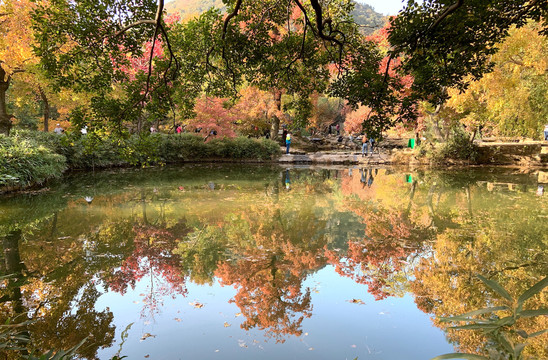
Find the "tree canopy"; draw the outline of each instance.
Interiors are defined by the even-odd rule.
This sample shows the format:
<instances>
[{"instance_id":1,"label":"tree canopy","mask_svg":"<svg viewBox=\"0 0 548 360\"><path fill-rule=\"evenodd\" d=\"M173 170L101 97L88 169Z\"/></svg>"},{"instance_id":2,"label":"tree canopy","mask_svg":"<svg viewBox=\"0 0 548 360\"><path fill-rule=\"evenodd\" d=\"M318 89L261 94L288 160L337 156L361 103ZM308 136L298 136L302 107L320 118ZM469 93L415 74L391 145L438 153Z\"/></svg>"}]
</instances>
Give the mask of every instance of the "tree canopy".
<instances>
[{"instance_id":1,"label":"tree canopy","mask_svg":"<svg viewBox=\"0 0 548 360\"><path fill-rule=\"evenodd\" d=\"M294 126L307 125L313 115L310 98L313 93L331 94L347 101L352 108L367 107L362 123L367 128L381 130L400 122L415 122L418 116L418 102L426 100L435 105L443 103L448 97L449 88L465 91L471 81L492 70L492 57L501 41L507 37L512 26L521 27L531 20L542 23L540 31L546 33L547 0L493 1L431 0L420 3L410 0L384 31L387 37L382 43L372 38L365 38L353 15L357 5L351 0L324 1L314 0L253 1L245 0L224 0L225 11L211 9L185 22L166 15L163 0L122 2L118 0L82 1L51 0L36 2L32 14L32 29L35 53L53 89L68 88L92 93L90 104L73 115L73 123L93 123L98 127L113 127L122 135L124 122L136 123L139 130L143 122L172 118L175 125L179 113L184 118L193 114L195 101L202 94L237 97L242 87L253 86L273 94L278 112L271 113L272 134L276 135L281 112L290 111ZM282 106L282 94L289 96ZM4 111L4 124L9 115ZM9 75L2 74L4 83Z\"/></svg>"}]
</instances>

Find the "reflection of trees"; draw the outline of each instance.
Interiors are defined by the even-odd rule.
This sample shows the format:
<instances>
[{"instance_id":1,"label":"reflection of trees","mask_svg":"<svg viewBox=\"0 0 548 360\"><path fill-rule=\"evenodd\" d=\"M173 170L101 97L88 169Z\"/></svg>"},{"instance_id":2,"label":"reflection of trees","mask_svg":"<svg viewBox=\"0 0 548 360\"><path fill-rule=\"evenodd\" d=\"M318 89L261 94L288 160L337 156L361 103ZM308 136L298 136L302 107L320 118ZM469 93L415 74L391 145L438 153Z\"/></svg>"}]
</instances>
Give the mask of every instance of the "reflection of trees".
<instances>
[{"instance_id":1,"label":"reflection of trees","mask_svg":"<svg viewBox=\"0 0 548 360\"><path fill-rule=\"evenodd\" d=\"M255 207L239 215L231 215L228 224L223 227L223 232L227 237L232 259L220 263L215 274L220 278L221 284L234 286L238 291L233 300L246 318L241 326L245 329L258 328L266 331L278 341L285 341L284 335L300 335L302 321L311 315L312 307L310 289L303 289L302 284L308 273L324 266L323 248L326 244L324 235L320 235L326 223L315 215L311 204L293 204L297 197L287 197L284 205L268 203L261 207Z\"/></svg>"},{"instance_id":2,"label":"reflection of trees","mask_svg":"<svg viewBox=\"0 0 548 360\"><path fill-rule=\"evenodd\" d=\"M368 291L378 300L401 293L401 288L407 281L405 270L412 254L417 254L422 247L422 242L430 237L431 233L426 226L413 222L413 217L408 216L416 191L416 183L413 183L407 194L409 201L403 202L403 196L398 198L399 204L392 204L379 200L383 195L383 186L389 186L393 196L394 191L399 184L402 192L406 190L400 184L388 182L391 178L382 173L378 174L379 180L370 187L363 186L363 177L365 170L342 178L342 207L348 211L353 211L362 221L365 234L361 239L349 239L347 253L339 253L335 251L328 251L327 256L339 274L349 277L357 282L368 286Z\"/></svg>"},{"instance_id":3,"label":"reflection of trees","mask_svg":"<svg viewBox=\"0 0 548 360\"><path fill-rule=\"evenodd\" d=\"M62 274L58 269L47 268L37 269L28 253L20 253L22 232L18 231L7 235L3 242L4 262L6 266L2 268L2 275L8 274L12 275L6 287L2 289L2 306L0 310L1 321L13 316L19 319L29 319L33 321L27 326L26 334L30 336L33 346L42 349L56 349L69 348L75 346L85 337L89 335L94 340L85 347L80 348L78 352L82 357L94 358L98 348L111 343L114 335L114 329L110 324L112 320L112 314L109 310L101 311L94 310L94 306L99 294L93 283L92 276L88 273L89 269L83 261L72 261L69 267L71 272ZM19 356L13 353L14 359Z\"/></svg>"},{"instance_id":4,"label":"reflection of trees","mask_svg":"<svg viewBox=\"0 0 548 360\"><path fill-rule=\"evenodd\" d=\"M162 296L175 296L175 294L186 294L185 279L181 274L179 269L180 257L172 253L177 245L177 237L169 230L159 226L135 223L132 227L132 252L123 259L121 266L105 277L108 286L114 291L124 294L128 287L135 288L136 283L147 277L149 282L149 292L143 301L150 311L157 310Z\"/></svg>"},{"instance_id":5,"label":"reflection of trees","mask_svg":"<svg viewBox=\"0 0 548 360\"><path fill-rule=\"evenodd\" d=\"M538 281L548 273L548 224L545 220L547 210L540 200L529 194L519 197L496 194L477 196L481 189L467 186L460 195L460 210L470 216L459 218L459 228L448 228L438 234L430 255L423 258L414 270L415 278L411 286L417 304L421 310L436 315L435 326L445 329L450 325L440 322L437 318L457 315L482 308L501 305L500 298L485 289L484 285L475 276L480 274L497 281L515 296L521 294L530 286ZM456 345L457 351L488 354L490 345L479 331L449 331L447 337ZM548 358L548 350L545 346L548 336L546 335L530 340L525 350L525 358ZM534 318L521 318L516 326L530 333L548 328L548 318L543 316ZM527 305L531 308L548 307L548 295L546 291L531 299ZM490 200L481 202L477 200L486 197ZM498 316L503 317L504 313L500 312ZM516 337L513 340L525 341Z\"/></svg>"},{"instance_id":6,"label":"reflection of trees","mask_svg":"<svg viewBox=\"0 0 548 360\"><path fill-rule=\"evenodd\" d=\"M165 203L160 204L159 219L154 223L150 223L147 211L147 200L145 192L141 191L140 203L141 213L141 220L124 221L131 229L130 234L125 234L126 242L131 239L129 254L126 253L120 267L114 270L104 278L111 290L124 294L127 290L128 286L134 289L137 283L148 276L148 292L143 302L151 313L158 311L162 296L174 296L178 294L186 295L185 277L180 273L180 256L174 253L178 243L189 231L183 220L168 228L165 219Z\"/></svg>"},{"instance_id":7,"label":"reflection of trees","mask_svg":"<svg viewBox=\"0 0 548 360\"><path fill-rule=\"evenodd\" d=\"M77 350L78 356L84 358L95 358L98 348L111 345L114 337L113 315L108 309L100 311L95 308L102 284L118 286L117 290L122 292L146 273L156 278L167 279L166 283L171 285L168 290L157 283L149 296L149 306L154 306L157 295L184 291L184 284L178 275L177 266L178 259L171 254L171 250L176 246L175 241L187 233L186 226L177 223L169 227L161 224L150 225L137 220L114 221L116 209L106 207L100 212L92 210L99 205L113 200L96 197L93 207L76 203L69 203L70 208L47 215L45 211L26 216L25 223L19 222L19 230L12 230L2 241L1 275L13 274L0 290L0 321L11 318L32 320L26 330L33 347L40 352L51 349L65 349L73 347L88 337L84 345ZM113 219L105 222L105 216ZM22 241L26 237L33 241ZM19 358L14 352L13 357Z\"/></svg>"}]
</instances>

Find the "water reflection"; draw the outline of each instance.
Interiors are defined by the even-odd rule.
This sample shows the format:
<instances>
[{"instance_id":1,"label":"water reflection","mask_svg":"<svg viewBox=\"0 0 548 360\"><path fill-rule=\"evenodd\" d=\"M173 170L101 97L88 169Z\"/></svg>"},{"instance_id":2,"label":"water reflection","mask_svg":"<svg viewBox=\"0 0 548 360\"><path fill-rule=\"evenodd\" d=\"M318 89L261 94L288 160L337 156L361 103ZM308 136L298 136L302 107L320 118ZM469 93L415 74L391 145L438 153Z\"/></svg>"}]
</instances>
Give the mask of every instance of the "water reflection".
<instances>
[{"instance_id":1,"label":"water reflection","mask_svg":"<svg viewBox=\"0 0 548 360\"><path fill-rule=\"evenodd\" d=\"M58 185L46 194L14 196L0 200L0 232L3 249L1 272L5 277L0 288L0 322L10 318L33 320L24 331L38 350L71 348L88 336L86 346L79 349L79 357L93 359L104 348L117 348L114 343L116 328L114 311L95 306L103 294L114 293L140 305L140 317L150 323L161 317L167 300L187 298L192 301L189 284L205 285L219 283L236 291L229 302L237 306L242 316L240 327L248 332L255 328L278 344L303 335L307 319L326 317L324 313L314 313L314 288L309 285L321 269L332 266L341 276L363 285L376 301L411 293L419 309L434 316L433 323L444 330L447 326L436 317L456 315L498 303L498 299L484 289L476 277L477 273L498 281L516 296L548 273L548 207L537 194L535 177L486 171L446 172L417 171L411 174L383 168L340 169L214 168L193 167L182 170L170 169L95 175L93 204L83 200L89 185L84 175ZM449 331L446 338L459 350L486 354L488 345L478 333ZM525 350L532 356L546 359L545 336L531 341ZM532 333L547 327L546 317L524 319L521 327ZM532 299L529 306L536 308L548 305L546 292ZM138 301L127 295L139 289ZM7 358L18 358L12 351Z\"/></svg>"}]
</instances>

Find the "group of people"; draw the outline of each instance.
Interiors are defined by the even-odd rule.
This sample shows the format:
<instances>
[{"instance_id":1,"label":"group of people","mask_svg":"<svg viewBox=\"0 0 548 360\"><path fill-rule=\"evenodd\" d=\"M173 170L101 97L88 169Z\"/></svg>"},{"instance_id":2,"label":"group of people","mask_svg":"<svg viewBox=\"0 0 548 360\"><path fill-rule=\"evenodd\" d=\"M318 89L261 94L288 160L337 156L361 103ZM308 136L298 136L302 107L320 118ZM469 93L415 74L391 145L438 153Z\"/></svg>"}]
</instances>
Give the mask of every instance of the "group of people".
<instances>
[{"instance_id":1,"label":"group of people","mask_svg":"<svg viewBox=\"0 0 548 360\"><path fill-rule=\"evenodd\" d=\"M374 138L372 137L368 137L367 134L363 134L362 137L362 147L361 151L362 157L363 157L367 155L373 156L373 150L375 142Z\"/></svg>"}]
</instances>

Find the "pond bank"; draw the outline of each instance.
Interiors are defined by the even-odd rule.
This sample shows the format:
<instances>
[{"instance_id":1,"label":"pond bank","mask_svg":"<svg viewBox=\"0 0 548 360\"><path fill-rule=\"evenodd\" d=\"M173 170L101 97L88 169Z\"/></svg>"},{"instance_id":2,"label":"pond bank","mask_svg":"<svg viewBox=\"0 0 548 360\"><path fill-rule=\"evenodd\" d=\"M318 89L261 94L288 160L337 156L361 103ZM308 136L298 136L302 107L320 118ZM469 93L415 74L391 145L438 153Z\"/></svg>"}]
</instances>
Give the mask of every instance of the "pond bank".
<instances>
[{"instance_id":1,"label":"pond bank","mask_svg":"<svg viewBox=\"0 0 548 360\"><path fill-rule=\"evenodd\" d=\"M477 158L475 162L449 160L440 164L433 164L418 151L407 148L390 148L380 147L375 150L374 154L362 157L361 152L355 150L304 152L297 148L289 154L273 155L269 158L256 159L250 158L205 157L192 160L188 159L181 159L173 164L205 163L253 163L291 165L289 164L322 165L346 165L369 166L379 165L384 166L390 165L439 167L456 166L462 167L473 166L509 166L530 169L538 169L539 183L548 183L548 171L544 170L548 168L548 144L540 142L533 142L529 143L484 143L477 146ZM0 186L0 194L39 190L48 184L44 182L34 182L25 186L18 184ZM127 163L98 167L99 168L134 167ZM77 170L69 168L68 170Z\"/></svg>"},{"instance_id":2,"label":"pond bank","mask_svg":"<svg viewBox=\"0 0 548 360\"><path fill-rule=\"evenodd\" d=\"M434 166L461 165L498 165L528 167L548 167L548 144L537 142L533 143L485 143L477 145L477 158L474 162L449 160L442 164L432 164L425 156L421 156L421 153L409 148L405 149L376 149L372 155L363 156L357 151L341 151L337 152L331 151L305 152L297 150L281 156L276 160L281 163L337 164L400 165L429 165Z\"/></svg>"}]
</instances>

